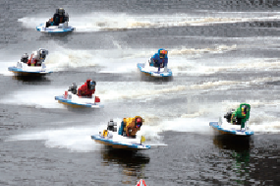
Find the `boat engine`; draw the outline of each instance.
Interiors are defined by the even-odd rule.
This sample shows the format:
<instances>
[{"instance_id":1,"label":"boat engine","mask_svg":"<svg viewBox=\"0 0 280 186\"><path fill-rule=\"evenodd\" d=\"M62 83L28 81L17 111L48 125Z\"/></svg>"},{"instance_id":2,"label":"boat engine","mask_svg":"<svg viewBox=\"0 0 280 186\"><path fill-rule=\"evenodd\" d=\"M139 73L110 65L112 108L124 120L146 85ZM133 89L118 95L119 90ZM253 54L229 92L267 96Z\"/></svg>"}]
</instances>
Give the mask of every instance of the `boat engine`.
<instances>
[{"instance_id":1,"label":"boat engine","mask_svg":"<svg viewBox=\"0 0 280 186\"><path fill-rule=\"evenodd\" d=\"M77 86L74 82L69 88L68 91L72 92L74 94L78 93L77 92Z\"/></svg>"},{"instance_id":2,"label":"boat engine","mask_svg":"<svg viewBox=\"0 0 280 186\"><path fill-rule=\"evenodd\" d=\"M21 58L21 62L26 63L28 62L28 54L26 53L24 53Z\"/></svg>"},{"instance_id":3,"label":"boat engine","mask_svg":"<svg viewBox=\"0 0 280 186\"><path fill-rule=\"evenodd\" d=\"M226 119L228 123L231 123L232 112L233 114L234 110L234 109L230 110L224 115L225 120Z\"/></svg>"},{"instance_id":4,"label":"boat engine","mask_svg":"<svg viewBox=\"0 0 280 186\"><path fill-rule=\"evenodd\" d=\"M107 130L110 131L116 132L117 130L117 123L112 120L114 119L110 119L110 121L108 123Z\"/></svg>"}]
</instances>

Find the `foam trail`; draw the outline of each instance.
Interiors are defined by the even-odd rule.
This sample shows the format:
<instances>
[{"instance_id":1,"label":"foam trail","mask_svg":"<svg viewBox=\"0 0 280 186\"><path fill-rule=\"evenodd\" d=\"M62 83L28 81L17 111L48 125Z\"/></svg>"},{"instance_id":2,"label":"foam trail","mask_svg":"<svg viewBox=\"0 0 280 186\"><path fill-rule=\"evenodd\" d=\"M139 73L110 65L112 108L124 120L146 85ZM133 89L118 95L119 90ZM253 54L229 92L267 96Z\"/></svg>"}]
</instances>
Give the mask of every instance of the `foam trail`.
<instances>
[{"instance_id":1,"label":"foam trail","mask_svg":"<svg viewBox=\"0 0 280 186\"><path fill-rule=\"evenodd\" d=\"M4 50L0 50L0 57L1 55L0 64L1 64L0 67L0 74L4 75L5 76L12 76L13 74L12 72L8 71L8 67L15 66L18 60L20 59L21 55L19 54L18 58L17 56L13 54L14 55L8 54L10 53L6 51L6 49Z\"/></svg>"},{"instance_id":2,"label":"foam trail","mask_svg":"<svg viewBox=\"0 0 280 186\"><path fill-rule=\"evenodd\" d=\"M130 29L141 28L154 28L165 27L188 26L200 26L212 24L229 23L243 22L252 21L277 20L280 18L274 16L254 18L250 17L225 17L224 15L220 17L194 17L187 14L182 14L160 15L134 15L122 13L117 14L107 13L94 13L87 15L83 16L83 22L81 22L80 18L75 18L74 16L70 19L73 24L77 28L77 32L91 32L104 30L109 31Z\"/></svg>"},{"instance_id":3,"label":"foam trail","mask_svg":"<svg viewBox=\"0 0 280 186\"><path fill-rule=\"evenodd\" d=\"M130 83L124 82L119 82L113 83L107 82L103 82L102 85L99 85L96 92L96 95L100 96L101 101L104 103L114 100L118 101L120 99L141 99L147 97L153 96L155 97L160 94L165 93L175 93L186 88L183 86L177 86L169 88L164 88L164 86L161 86L160 89L156 88L153 90L148 86L146 82L139 84L135 85L134 81ZM12 92L8 95L3 96L0 100L1 103L7 104L22 105L26 105L33 106L37 108L64 108L63 105L54 100L54 96L63 94L65 90L69 86L66 86L65 89L57 88L47 89L42 87L38 88L34 88L31 90L23 90ZM141 91L135 91L137 87L141 87ZM78 86L82 84L82 83L77 82Z\"/></svg>"},{"instance_id":4,"label":"foam trail","mask_svg":"<svg viewBox=\"0 0 280 186\"><path fill-rule=\"evenodd\" d=\"M19 141L40 140L45 141L45 146L49 148L63 148L67 149L71 151L82 152L88 152L98 150L102 146L91 139L91 135L99 134L99 131L103 131L107 127L105 123L101 125L94 125L94 127L82 126L76 126L64 128L51 129L43 131L28 132L24 134L15 135L8 138L6 141ZM158 135L155 131L150 129L149 126L143 126L140 134L139 132L139 136L144 135L146 138L146 143L148 144L151 142L153 146L162 146L166 145L159 141L160 137ZM113 119L120 124L121 119L119 118ZM71 124L71 121L67 122Z\"/></svg>"},{"instance_id":5,"label":"foam trail","mask_svg":"<svg viewBox=\"0 0 280 186\"><path fill-rule=\"evenodd\" d=\"M160 128L163 131L168 131L185 132L191 132L205 134L205 133L209 133L209 119L207 118L175 118L174 120L170 120L164 121L161 123Z\"/></svg>"},{"instance_id":6,"label":"foam trail","mask_svg":"<svg viewBox=\"0 0 280 186\"><path fill-rule=\"evenodd\" d=\"M46 64L50 67L58 71L62 70L66 68L89 67L93 67L98 66L102 67L101 73L106 73L110 72L117 73L137 72L136 63L144 63L156 52L155 49L143 49L140 53L134 49L124 49L119 45L117 49L105 50L76 50L66 49L62 47L57 46L55 52L50 53L46 60ZM179 59L175 57L179 55L185 54L189 51L194 51L191 53L200 54L205 52L209 53L224 52L236 49L237 46L218 46L214 48L198 49L169 49L171 59L172 57L172 62L169 63L169 67L173 70L179 72L183 68L188 66L193 69L188 72L193 73L197 72L202 73L206 73L208 72L207 68L201 65L188 62L184 59ZM219 48L223 47L223 51Z\"/></svg>"},{"instance_id":7,"label":"foam trail","mask_svg":"<svg viewBox=\"0 0 280 186\"><path fill-rule=\"evenodd\" d=\"M246 71L250 70L259 71L278 71L280 68L280 63L278 58L272 59L266 59L250 58L252 59L247 59L246 62L241 61L243 60L236 61L240 63L234 65L226 66L225 66L205 67L205 72L208 73L224 72L231 71Z\"/></svg>"},{"instance_id":8,"label":"foam trail","mask_svg":"<svg viewBox=\"0 0 280 186\"><path fill-rule=\"evenodd\" d=\"M234 86L249 86L266 82L280 80L280 78L265 77L244 82L234 81L223 81L207 82L200 84L196 84L188 86L186 85L179 85L175 86L172 84L171 86L161 85L152 86L147 82L142 82L135 84L135 82L102 82L102 84L98 85L96 93L101 99L102 102L106 104L106 102L117 101L126 99L139 99L145 101L145 99L150 99L157 98L159 95L168 94L172 97L177 95L181 92L197 90L210 90L214 88L217 90L222 90L230 88ZM64 108L62 104L56 103L58 102L54 100L54 96L58 95L62 95L65 90L68 86L66 84L65 88L58 88L46 89L42 87L38 88L23 90L12 92L8 95L1 97L0 102L5 104L26 105L34 106L40 108ZM78 86L82 84L82 82L76 82Z\"/></svg>"},{"instance_id":9,"label":"foam trail","mask_svg":"<svg viewBox=\"0 0 280 186\"><path fill-rule=\"evenodd\" d=\"M57 71L63 70L66 68L88 67L93 67L97 65L99 63L101 63L101 60L95 57L92 53L88 51L79 50L63 49L62 47L62 49L54 51L55 52L50 53L46 59L46 63L47 67L51 68Z\"/></svg>"},{"instance_id":10,"label":"foam trail","mask_svg":"<svg viewBox=\"0 0 280 186\"><path fill-rule=\"evenodd\" d=\"M55 72L59 71L63 71L67 69L83 67L102 68L97 72L102 73L130 73L139 71L136 67L137 63L144 63L157 51L154 49L144 49L140 52L135 49L125 49L116 42L117 41L113 41L117 47L116 49L104 50L74 50L65 48L58 45L54 42L49 42L45 48L50 48L52 49L47 57L45 61L46 67ZM202 54L206 51L209 53L213 53L220 52L220 47L224 47L223 48L222 52L233 50L237 47L235 46L218 46L213 48L199 49L186 48L176 49L170 49L170 60L172 57L172 62L169 63L169 67L173 70L175 76L180 73L186 72L192 74L198 74L213 73L214 71L210 71L209 68L204 66L197 63L190 62L183 58L178 58L178 56L187 54L187 51L193 51L193 53L197 55ZM18 60L18 59L14 59L12 63L4 63L0 69L0 73L8 75L12 75L12 73L7 73L8 66L14 66ZM90 68L78 69L81 71L92 71L92 69ZM19 59L21 54L18 54ZM10 61L12 59L6 59ZM31 50L29 54L32 52Z\"/></svg>"},{"instance_id":11,"label":"foam trail","mask_svg":"<svg viewBox=\"0 0 280 186\"><path fill-rule=\"evenodd\" d=\"M233 45L229 46L225 45L218 45L218 46L211 48L204 48L200 49L190 48L186 48L184 47L180 49L172 49L168 51L168 54L171 55L192 55L196 54L211 53L222 53L224 51L228 51L235 50L237 49L237 45Z\"/></svg>"},{"instance_id":12,"label":"foam trail","mask_svg":"<svg viewBox=\"0 0 280 186\"><path fill-rule=\"evenodd\" d=\"M23 134L12 136L8 139L5 141L19 141L40 140L45 141L45 146L49 148L65 148L71 150L69 151L84 152L88 152L92 151L97 150L101 147L100 146L99 144L92 141L91 136L92 135L99 132L100 126L89 127L87 126L83 127L79 126L80 127L72 127L57 129L52 129L44 131L30 132Z\"/></svg>"},{"instance_id":13,"label":"foam trail","mask_svg":"<svg viewBox=\"0 0 280 186\"><path fill-rule=\"evenodd\" d=\"M210 111L216 111L210 115L213 116L217 111L216 106L212 104L212 108L199 110L193 114L183 114L181 118L160 118L152 114L146 113L142 113L143 118L145 118L145 123L137 134L139 138L142 134L146 139L146 144L150 144L153 146L167 146L163 143L163 139L160 134L165 131L186 132L205 134L209 134L212 130L208 122L212 120L204 114ZM15 135L10 137L5 141L15 141L38 140L44 140L47 148L65 148L71 151L84 152L88 152L100 149L99 144L92 141L90 137L91 135L96 134L106 128L106 123L92 127L84 126L85 127L78 126L56 129L51 129L44 131L30 132L23 134ZM266 115L264 112L253 111L251 115L249 127L257 134L264 133L280 133L280 123L276 121L278 118ZM230 104L236 106L238 102L224 102L227 104L222 104L222 107L226 107ZM256 101L251 100L252 106L263 105L266 103L259 103ZM116 118L115 120L120 126L121 118ZM274 105L278 103L270 103Z\"/></svg>"},{"instance_id":14,"label":"foam trail","mask_svg":"<svg viewBox=\"0 0 280 186\"><path fill-rule=\"evenodd\" d=\"M37 108L64 108L63 105L54 100L54 96L57 95L61 95L64 91L65 90L57 89L48 89L44 88L36 89L35 88L31 90L23 90L12 92L8 95L3 96L0 100L0 102L5 104L22 105L26 105L33 106Z\"/></svg>"},{"instance_id":15,"label":"foam trail","mask_svg":"<svg viewBox=\"0 0 280 186\"><path fill-rule=\"evenodd\" d=\"M269 122L269 124L265 124L265 121L263 124L259 125L254 125L254 123L250 125L249 124L250 129L254 131L256 135L257 134L280 134L280 122L275 121L273 122ZM278 119L280 118L276 118L274 119ZM251 121L250 123L252 123Z\"/></svg>"},{"instance_id":16,"label":"foam trail","mask_svg":"<svg viewBox=\"0 0 280 186\"><path fill-rule=\"evenodd\" d=\"M280 133L280 126L279 117L274 116L272 115L268 112L265 110L269 109L269 106L271 107L271 105L257 109L254 113L252 110L248 124L251 130L252 130L257 134L277 133ZM277 110L276 108L274 108L275 112ZM279 107L278 109L279 110Z\"/></svg>"},{"instance_id":17,"label":"foam trail","mask_svg":"<svg viewBox=\"0 0 280 186\"><path fill-rule=\"evenodd\" d=\"M242 86L249 87L253 85L263 84L263 83L275 81L280 81L280 78L276 77L266 77L262 78L254 79L247 81L219 81L207 82L200 84L196 84L189 86L189 89L192 90L209 90L213 88L214 88L217 90L224 90L234 88L234 86Z\"/></svg>"},{"instance_id":18,"label":"foam trail","mask_svg":"<svg viewBox=\"0 0 280 186\"><path fill-rule=\"evenodd\" d=\"M101 88L99 88L101 100L102 99L106 101L112 100L129 99L141 99L149 97L149 98L153 97L157 97L158 95L162 95L163 93L168 94L168 93L173 94L179 91L185 90L187 88L183 85L167 87L165 86L150 86L146 85L148 84L147 82L143 82L136 84L134 83L136 82L128 82L108 83L104 82L105 86Z\"/></svg>"},{"instance_id":19,"label":"foam trail","mask_svg":"<svg viewBox=\"0 0 280 186\"><path fill-rule=\"evenodd\" d=\"M102 67L100 73L119 73L136 72L137 70L136 64L138 63L145 62L148 58L147 54L144 54L148 51L143 50L142 52L135 55L136 50L132 49L128 49L124 50L120 48L108 50L73 50L64 48L60 46L55 46L54 52L50 52L45 62L48 68L51 68L56 71L62 71L68 68L91 67ZM152 54L152 50L147 52ZM147 58L142 58L145 56ZM90 68L86 70L91 70Z\"/></svg>"},{"instance_id":20,"label":"foam trail","mask_svg":"<svg viewBox=\"0 0 280 186\"><path fill-rule=\"evenodd\" d=\"M249 87L255 85L261 84L267 82L276 81L280 80L280 78L266 77L264 78L253 79L248 81L219 81L207 82L199 84L188 85L166 86L167 85L148 86L147 83L143 82L136 84L133 82L131 83L127 82L109 83L103 82L104 86L99 88L100 97L105 101L125 99L141 99L157 97L163 94L178 95L180 92L198 90L209 90L213 89L218 90L225 90L233 88L235 86L242 86ZM108 87L112 87L109 90Z\"/></svg>"},{"instance_id":21,"label":"foam trail","mask_svg":"<svg viewBox=\"0 0 280 186\"><path fill-rule=\"evenodd\" d=\"M16 62L12 61L14 62L0 62L1 65L0 70L0 74L4 75L5 76L13 76L14 74L12 72L8 71L8 67L15 66L16 64Z\"/></svg>"},{"instance_id":22,"label":"foam trail","mask_svg":"<svg viewBox=\"0 0 280 186\"><path fill-rule=\"evenodd\" d=\"M34 29L42 23L44 23L50 18L45 17L47 18L35 17L25 17L18 19L18 22L22 23L22 26L26 28L33 29Z\"/></svg>"},{"instance_id":23,"label":"foam trail","mask_svg":"<svg viewBox=\"0 0 280 186\"><path fill-rule=\"evenodd\" d=\"M137 15L121 13L100 12L91 13L89 14L79 15L71 14L70 17L69 25L76 27L76 32L93 32L105 30L119 30L141 28L152 28L165 27L188 26L200 26L212 24L228 23L232 23L252 21L263 21L270 20L274 21L279 20L279 17L274 15L262 15L262 17L256 17L248 16L246 17L243 15L239 17L229 14L226 16L223 14L219 16L214 14L207 17L203 15L194 16L186 14L182 14L156 15ZM50 13L49 17L35 17L26 17L18 19L26 28L31 28L33 29L41 23L45 23L52 15Z\"/></svg>"}]
</instances>

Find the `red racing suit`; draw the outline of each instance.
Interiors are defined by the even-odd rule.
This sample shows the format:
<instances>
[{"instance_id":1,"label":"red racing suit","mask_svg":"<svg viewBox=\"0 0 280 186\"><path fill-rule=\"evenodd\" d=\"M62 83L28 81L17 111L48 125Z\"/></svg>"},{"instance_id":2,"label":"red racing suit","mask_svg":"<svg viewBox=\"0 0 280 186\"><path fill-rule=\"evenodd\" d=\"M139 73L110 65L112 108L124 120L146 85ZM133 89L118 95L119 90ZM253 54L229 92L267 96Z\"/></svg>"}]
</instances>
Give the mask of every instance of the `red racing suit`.
<instances>
[{"instance_id":1,"label":"red racing suit","mask_svg":"<svg viewBox=\"0 0 280 186\"><path fill-rule=\"evenodd\" d=\"M89 88L89 84L91 80L89 78L78 90L78 96L92 97L92 94L96 93L95 92L95 88L94 90L90 90Z\"/></svg>"},{"instance_id":2,"label":"red racing suit","mask_svg":"<svg viewBox=\"0 0 280 186\"><path fill-rule=\"evenodd\" d=\"M38 53L37 55L33 53L32 53L29 60L28 59L27 65L30 66L41 66L41 63L37 63L41 60L38 59Z\"/></svg>"}]
</instances>

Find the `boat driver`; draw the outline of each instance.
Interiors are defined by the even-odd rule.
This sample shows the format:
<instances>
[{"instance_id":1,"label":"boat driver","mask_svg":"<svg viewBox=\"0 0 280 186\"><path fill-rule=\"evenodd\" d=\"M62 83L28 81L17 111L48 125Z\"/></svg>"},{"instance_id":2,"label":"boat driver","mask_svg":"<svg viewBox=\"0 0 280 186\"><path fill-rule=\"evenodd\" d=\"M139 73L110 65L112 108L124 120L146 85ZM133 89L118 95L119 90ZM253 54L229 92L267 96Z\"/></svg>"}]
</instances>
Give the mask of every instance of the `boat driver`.
<instances>
[{"instance_id":1,"label":"boat driver","mask_svg":"<svg viewBox=\"0 0 280 186\"><path fill-rule=\"evenodd\" d=\"M64 23L69 21L69 16L66 12L65 14L65 10L62 8L58 8L60 9L56 9L56 13L52 16L54 17L52 18L47 22L46 23L46 27L53 26L57 26L61 23Z\"/></svg>"},{"instance_id":2,"label":"boat driver","mask_svg":"<svg viewBox=\"0 0 280 186\"><path fill-rule=\"evenodd\" d=\"M127 136L132 138L136 138L136 134L140 129L144 121L144 119L143 118L139 116L135 116L134 118L123 118L123 120L121 124L121 129L120 127L119 134L122 135Z\"/></svg>"},{"instance_id":3,"label":"boat driver","mask_svg":"<svg viewBox=\"0 0 280 186\"><path fill-rule=\"evenodd\" d=\"M158 73L160 70L160 68L163 68L167 66L168 60L168 56L167 58L168 51L162 48L158 50L158 53L155 53L152 57L150 61L151 61L150 67L151 66L158 67Z\"/></svg>"},{"instance_id":4,"label":"boat driver","mask_svg":"<svg viewBox=\"0 0 280 186\"><path fill-rule=\"evenodd\" d=\"M78 94L76 94L80 97L83 97L92 98L92 94L96 93L95 92L95 90L96 82L90 79L87 79L85 83L81 86L78 89Z\"/></svg>"},{"instance_id":5,"label":"boat driver","mask_svg":"<svg viewBox=\"0 0 280 186\"><path fill-rule=\"evenodd\" d=\"M245 103L242 103L234 112L234 110L229 113L228 113L223 117L227 119L227 121L235 125L241 125L241 129L245 129L245 124L248 120L250 116L250 105Z\"/></svg>"},{"instance_id":6,"label":"boat driver","mask_svg":"<svg viewBox=\"0 0 280 186\"><path fill-rule=\"evenodd\" d=\"M36 51L33 51L33 52L30 57L30 58L27 63L28 66L41 66L41 64L45 61L46 57L47 54L48 56L48 50L40 48Z\"/></svg>"}]
</instances>

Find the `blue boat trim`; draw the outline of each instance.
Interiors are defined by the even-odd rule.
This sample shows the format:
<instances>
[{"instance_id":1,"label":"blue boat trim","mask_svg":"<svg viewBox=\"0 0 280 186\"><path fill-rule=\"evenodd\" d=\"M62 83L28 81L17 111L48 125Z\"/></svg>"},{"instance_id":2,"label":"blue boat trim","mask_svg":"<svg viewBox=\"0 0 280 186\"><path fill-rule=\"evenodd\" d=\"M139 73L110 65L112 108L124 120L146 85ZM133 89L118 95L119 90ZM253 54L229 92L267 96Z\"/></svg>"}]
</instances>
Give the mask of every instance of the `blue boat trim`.
<instances>
[{"instance_id":1,"label":"blue boat trim","mask_svg":"<svg viewBox=\"0 0 280 186\"><path fill-rule=\"evenodd\" d=\"M58 30L54 31L54 29L49 29L49 28L45 30L43 30L45 33L63 33L72 32L74 29L74 27L68 26L69 27L62 29L64 30L56 31ZM42 26L45 25L43 23L41 24L40 25L36 27L36 30L41 32L42 30Z\"/></svg>"},{"instance_id":2,"label":"blue boat trim","mask_svg":"<svg viewBox=\"0 0 280 186\"><path fill-rule=\"evenodd\" d=\"M232 134L236 134L236 132L241 132L246 134L244 135L252 135L255 133L252 131L246 131L244 132L240 130L226 130L217 123L219 122L211 122L210 121L209 126L211 126L216 129L220 131L228 132L228 133Z\"/></svg>"},{"instance_id":3,"label":"blue boat trim","mask_svg":"<svg viewBox=\"0 0 280 186\"><path fill-rule=\"evenodd\" d=\"M82 106L91 108L93 104L94 105L99 105L95 103L86 103L84 104L72 102L70 99L66 99L62 96L55 96L55 100L56 100L69 104ZM102 105L100 105L98 106L102 107Z\"/></svg>"},{"instance_id":4,"label":"blue boat trim","mask_svg":"<svg viewBox=\"0 0 280 186\"><path fill-rule=\"evenodd\" d=\"M41 71L25 71L21 69L14 66L12 67L8 67L9 72L10 71L17 72L27 73L36 74L46 74L53 73L53 71L47 71L49 72Z\"/></svg>"},{"instance_id":5,"label":"blue boat trim","mask_svg":"<svg viewBox=\"0 0 280 186\"><path fill-rule=\"evenodd\" d=\"M150 74L151 75L158 73L158 72L155 71L151 72L147 71L143 71L144 65L146 64L142 63L138 63L137 66L137 68L139 68L141 72ZM172 72L171 69L167 69L167 74L166 72L164 73L163 74L162 72L158 74L162 77L168 77L172 76Z\"/></svg>"},{"instance_id":6,"label":"blue boat trim","mask_svg":"<svg viewBox=\"0 0 280 186\"><path fill-rule=\"evenodd\" d=\"M141 147L146 148L144 149L149 149L152 147L149 145L137 144L135 143L130 145L117 142L112 141L114 140L108 139L104 139L106 138L99 136L101 135L93 135L90 137L94 140L97 140L112 144L113 145L119 145L134 149L141 149Z\"/></svg>"}]
</instances>

